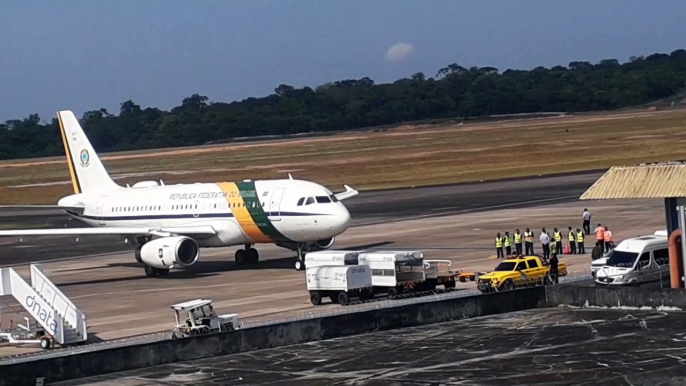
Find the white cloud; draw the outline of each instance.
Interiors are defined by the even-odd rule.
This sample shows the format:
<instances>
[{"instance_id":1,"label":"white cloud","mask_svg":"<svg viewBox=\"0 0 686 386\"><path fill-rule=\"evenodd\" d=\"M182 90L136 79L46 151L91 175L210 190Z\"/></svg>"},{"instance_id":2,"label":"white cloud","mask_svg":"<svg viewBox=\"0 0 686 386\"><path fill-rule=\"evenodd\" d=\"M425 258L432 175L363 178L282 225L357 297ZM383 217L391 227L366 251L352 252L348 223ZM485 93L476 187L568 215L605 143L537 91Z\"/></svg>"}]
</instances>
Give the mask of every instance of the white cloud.
<instances>
[{"instance_id":1,"label":"white cloud","mask_svg":"<svg viewBox=\"0 0 686 386\"><path fill-rule=\"evenodd\" d=\"M393 45L387 50L386 55L387 60L395 62L396 61L400 61L406 58L414 49L413 45L406 43L400 42Z\"/></svg>"}]
</instances>

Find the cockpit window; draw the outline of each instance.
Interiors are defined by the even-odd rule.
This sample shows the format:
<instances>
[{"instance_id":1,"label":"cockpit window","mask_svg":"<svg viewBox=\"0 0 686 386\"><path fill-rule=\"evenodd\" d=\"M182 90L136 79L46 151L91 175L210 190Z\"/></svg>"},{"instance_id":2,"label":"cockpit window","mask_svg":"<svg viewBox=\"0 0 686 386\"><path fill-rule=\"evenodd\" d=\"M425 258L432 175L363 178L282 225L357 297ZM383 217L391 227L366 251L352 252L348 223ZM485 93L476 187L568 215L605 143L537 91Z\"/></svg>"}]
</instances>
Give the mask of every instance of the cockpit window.
<instances>
[{"instance_id":1,"label":"cockpit window","mask_svg":"<svg viewBox=\"0 0 686 386\"><path fill-rule=\"evenodd\" d=\"M331 201L329 197L327 196L317 196L316 199L317 203L330 203Z\"/></svg>"},{"instance_id":2,"label":"cockpit window","mask_svg":"<svg viewBox=\"0 0 686 386\"><path fill-rule=\"evenodd\" d=\"M305 205L315 204L313 203L315 202L313 197L308 197L306 202Z\"/></svg>"},{"instance_id":3,"label":"cockpit window","mask_svg":"<svg viewBox=\"0 0 686 386\"><path fill-rule=\"evenodd\" d=\"M330 195L332 196L329 196L332 202L334 202L334 203L339 201L336 197L335 195Z\"/></svg>"},{"instance_id":4,"label":"cockpit window","mask_svg":"<svg viewBox=\"0 0 686 386\"><path fill-rule=\"evenodd\" d=\"M297 206L302 206L303 203L305 199L304 197L302 198L300 198L297 203Z\"/></svg>"}]
</instances>

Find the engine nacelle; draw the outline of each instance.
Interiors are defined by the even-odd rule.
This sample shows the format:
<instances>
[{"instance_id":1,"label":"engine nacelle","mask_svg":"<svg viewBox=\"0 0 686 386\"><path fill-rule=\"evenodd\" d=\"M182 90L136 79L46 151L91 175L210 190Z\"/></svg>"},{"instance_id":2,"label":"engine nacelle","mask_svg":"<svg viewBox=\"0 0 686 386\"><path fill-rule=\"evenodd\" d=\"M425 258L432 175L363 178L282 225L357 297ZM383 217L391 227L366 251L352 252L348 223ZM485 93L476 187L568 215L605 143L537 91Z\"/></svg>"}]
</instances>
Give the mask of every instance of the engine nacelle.
<instances>
[{"instance_id":1,"label":"engine nacelle","mask_svg":"<svg viewBox=\"0 0 686 386\"><path fill-rule=\"evenodd\" d=\"M323 250L329 249L334 243L335 239L335 237L331 237L331 238L319 240L315 241L314 244L318 249Z\"/></svg>"},{"instance_id":2,"label":"engine nacelle","mask_svg":"<svg viewBox=\"0 0 686 386\"><path fill-rule=\"evenodd\" d=\"M194 264L198 260L199 254L199 248L197 242L191 238L184 236L175 236L173 237L166 237L152 240L146 243L137 249L135 256L137 261L155 268L163 269L167 269L175 267L187 267Z\"/></svg>"}]
</instances>

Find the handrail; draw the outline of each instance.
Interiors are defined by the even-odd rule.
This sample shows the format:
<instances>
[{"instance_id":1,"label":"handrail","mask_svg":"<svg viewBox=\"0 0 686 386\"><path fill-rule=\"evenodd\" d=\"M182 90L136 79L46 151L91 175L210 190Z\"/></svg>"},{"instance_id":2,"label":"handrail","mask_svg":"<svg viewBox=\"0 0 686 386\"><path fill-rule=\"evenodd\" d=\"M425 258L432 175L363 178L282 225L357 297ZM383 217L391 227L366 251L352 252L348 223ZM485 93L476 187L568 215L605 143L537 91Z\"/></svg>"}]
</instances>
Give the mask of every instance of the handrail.
<instances>
[{"instance_id":1,"label":"handrail","mask_svg":"<svg viewBox=\"0 0 686 386\"><path fill-rule=\"evenodd\" d=\"M87 328L85 315L72 303L70 299L59 290L55 284L50 281L36 265L31 264L31 278L32 284L36 292L40 294L68 323L75 328L84 340L87 338Z\"/></svg>"}]
</instances>

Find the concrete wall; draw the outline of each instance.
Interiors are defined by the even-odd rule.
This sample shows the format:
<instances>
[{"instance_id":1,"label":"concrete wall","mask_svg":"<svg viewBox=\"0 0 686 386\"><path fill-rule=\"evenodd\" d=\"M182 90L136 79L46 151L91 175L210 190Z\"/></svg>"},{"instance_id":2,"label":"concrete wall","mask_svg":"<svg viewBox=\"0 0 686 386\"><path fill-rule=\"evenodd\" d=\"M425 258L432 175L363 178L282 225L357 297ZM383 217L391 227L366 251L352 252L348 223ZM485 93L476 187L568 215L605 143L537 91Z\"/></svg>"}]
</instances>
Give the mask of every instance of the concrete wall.
<instances>
[{"instance_id":1,"label":"concrete wall","mask_svg":"<svg viewBox=\"0 0 686 386\"><path fill-rule=\"evenodd\" d=\"M524 310L544 306L546 302L544 286L501 293L406 305L398 307L346 314L245 329L219 334L121 347L92 352L0 366L0 385L35 385L35 378L44 377L47 383L182 361L290 345L384 330L423 325L467 318Z\"/></svg>"},{"instance_id":2,"label":"concrete wall","mask_svg":"<svg viewBox=\"0 0 686 386\"><path fill-rule=\"evenodd\" d=\"M686 290L684 289L628 287L592 287L569 285L546 286L547 305L551 306L564 305L578 306L615 307L645 307L656 308L663 307L676 308L680 310L686 310Z\"/></svg>"}]
</instances>

